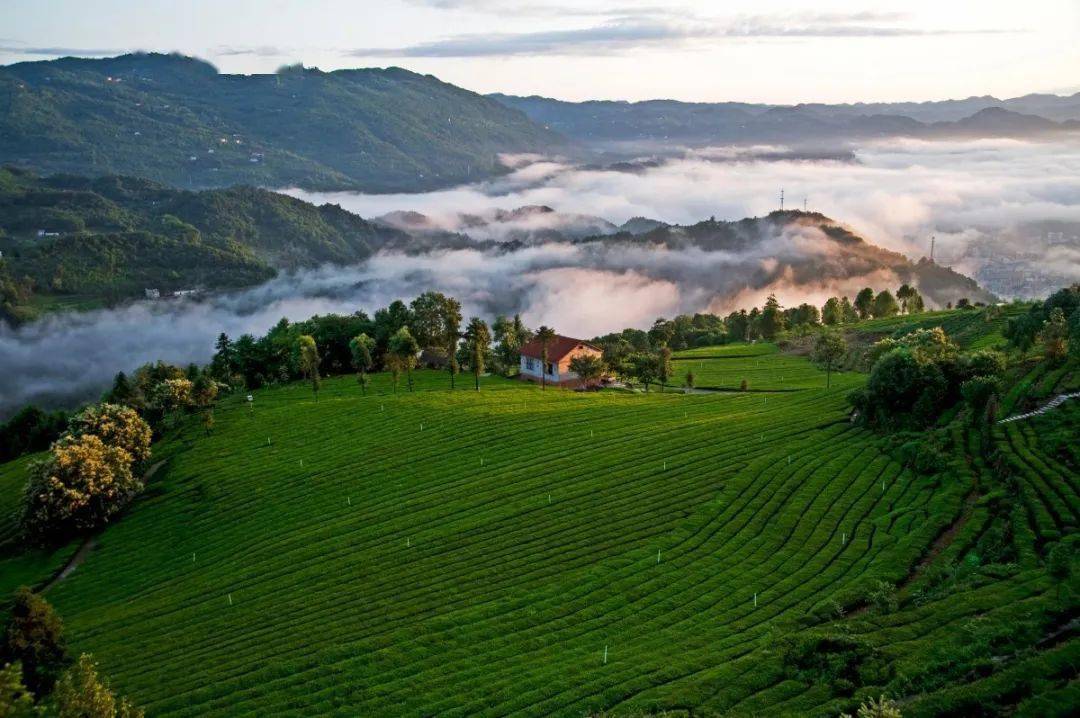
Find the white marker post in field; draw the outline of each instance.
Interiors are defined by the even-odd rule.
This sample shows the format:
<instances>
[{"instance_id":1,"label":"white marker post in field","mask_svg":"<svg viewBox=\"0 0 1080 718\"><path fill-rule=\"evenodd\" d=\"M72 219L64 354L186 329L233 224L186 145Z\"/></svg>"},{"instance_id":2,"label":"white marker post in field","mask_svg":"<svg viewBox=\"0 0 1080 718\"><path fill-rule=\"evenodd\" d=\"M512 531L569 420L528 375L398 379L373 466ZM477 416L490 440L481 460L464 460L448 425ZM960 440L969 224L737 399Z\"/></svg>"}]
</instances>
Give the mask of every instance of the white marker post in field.
<instances>
[{"instance_id":1,"label":"white marker post in field","mask_svg":"<svg viewBox=\"0 0 1080 718\"><path fill-rule=\"evenodd\" d=\"M603 664L605 665L607 664L608 656L608 647L609 646L605 645L603 659Z\"/></svg>"}]
</instances>

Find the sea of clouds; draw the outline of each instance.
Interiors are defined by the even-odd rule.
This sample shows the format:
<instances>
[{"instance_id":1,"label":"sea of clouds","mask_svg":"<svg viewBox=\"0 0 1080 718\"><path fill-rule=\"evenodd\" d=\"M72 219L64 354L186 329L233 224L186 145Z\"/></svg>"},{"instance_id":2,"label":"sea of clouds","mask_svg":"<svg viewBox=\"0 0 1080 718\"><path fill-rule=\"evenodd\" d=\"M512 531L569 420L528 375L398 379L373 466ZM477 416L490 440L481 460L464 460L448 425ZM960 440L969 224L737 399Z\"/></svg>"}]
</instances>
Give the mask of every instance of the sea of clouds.
<instances>
[{"instance_id":1,"label":"sea of clouds","mask_svg":"<svg viewBox=\"0 0 1080 718\"><path fill-rule=\"evenodd\" d=\"M521 313L529 325L550 324L563 333L588 337L629 326L647 327L656 317L703 310L722 312L761 303L766 292L777 291L783 303L819 302L836 293L853 294L861 285L890 286L897 282L888 272L841 281L801 282L776 271L786 258L815 256L828 261L831 244L813 230L791 230L740 254L592 243L540 242L512 250L480 247L412 254L385 253L357 266L321 268L283 275L259 287L192 300L139 302L113 309L50 316L18 329L0 325L0 418L29 401L54 406L92 397L106 387L115 373L157 359L178 363L208 361L217 334L263 333L283 316L297 321L318 313L367 311L433 288L460 298L467 314ZM493 209L511 210L524 205L549 205L561 215L592 215L619 224L636 215L679 224L762 215L776 208L783 187L789 208L806 206L845 223L870 241L916 258L928 252L929 237L936 234L939 257L963 257L970 245L1023 222L1050 219L1080 221L1080 143L1001 140L934 142L894 140L857 147L852 161L758 161L726 148L686 152L677 157L630 167L583 167L559 158L508 157L509 174L488 182L422 194L289 193L315 203L333 202L368 218L405 210L422 212L442 228L462 232L461 213L490 217ZM558 217L539 215L505 223L506 233L530 229L558 229ZM1078 254L1063 247L1047 261L1074 263ZM476 239L500 240L500 224L486 225ZM755 286L748 278L756 272L772 277L766 286ZM976 269L959 262L961 272Z\"/></svg>"}]
</instances>

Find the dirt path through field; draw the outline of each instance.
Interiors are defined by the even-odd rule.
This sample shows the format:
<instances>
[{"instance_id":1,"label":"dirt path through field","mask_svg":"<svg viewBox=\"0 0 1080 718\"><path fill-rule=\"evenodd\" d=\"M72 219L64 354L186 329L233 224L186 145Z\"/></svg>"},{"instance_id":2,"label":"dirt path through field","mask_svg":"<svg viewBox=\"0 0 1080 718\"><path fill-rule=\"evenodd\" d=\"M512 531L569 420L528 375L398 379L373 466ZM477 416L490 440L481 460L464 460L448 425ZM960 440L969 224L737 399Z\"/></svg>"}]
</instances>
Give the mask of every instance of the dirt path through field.
<instances>
[{"instance_id":1,"label":"dirt path through field","mask_svg":"<svg viewBox=\"0 0 1080 718\"><path fill-rule=\"evenodd\" d=\"M85 560L95 546L97 534L96 532L85 538L77 550L63 567L40 589L39 593L44 593L75 571ZM145 486L166 461L162 460L151 465L145 473L143 478Z\"/></svg>"}]
</instances>

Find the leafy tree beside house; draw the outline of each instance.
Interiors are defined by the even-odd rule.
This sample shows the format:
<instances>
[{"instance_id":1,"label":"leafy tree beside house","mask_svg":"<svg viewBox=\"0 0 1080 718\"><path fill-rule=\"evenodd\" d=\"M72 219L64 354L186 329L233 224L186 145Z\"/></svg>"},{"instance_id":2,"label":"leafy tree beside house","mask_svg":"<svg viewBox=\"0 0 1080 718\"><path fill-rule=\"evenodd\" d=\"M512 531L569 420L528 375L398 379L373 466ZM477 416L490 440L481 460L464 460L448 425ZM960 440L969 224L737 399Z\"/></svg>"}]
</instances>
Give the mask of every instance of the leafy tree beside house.
<instances>
[{"instance_id":1,"label":"leafy tree beside house","mask_svg":"<svg viewBox=\"0 0 1080 718\"><path fill-rule=\"evenodd\" d=\"M571 358L568 369L578 375L585 387L595 386L604 375L605 367L603 359L597 356L589 354L581 354Z\"/></svg>"},{"instance_id":2,"label":"leafy tree beside house","mask_svg":"<svg viewBox=\"0 0 1080 718\"><path fill-rule=\"evenodd\" d=\"M523 323L519 315L515 315L512 320L503 315L498 315L492 325L493 337L496 344L495 357L499 365L499 369L503 374L508 375L517 370L520 363L520 349L528 340L532 338L532 334Z\"/></svg>"}]
</instances>

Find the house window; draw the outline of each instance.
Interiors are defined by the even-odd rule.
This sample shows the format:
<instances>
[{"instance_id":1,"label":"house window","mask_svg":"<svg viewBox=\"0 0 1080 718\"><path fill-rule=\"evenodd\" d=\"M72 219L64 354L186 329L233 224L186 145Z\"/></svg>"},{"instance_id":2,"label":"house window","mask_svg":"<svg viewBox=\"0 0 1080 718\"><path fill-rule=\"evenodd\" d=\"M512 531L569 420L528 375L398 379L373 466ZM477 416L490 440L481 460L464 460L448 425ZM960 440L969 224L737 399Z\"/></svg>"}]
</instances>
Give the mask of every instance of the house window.
<instances>
[{"instance_id":1,"label":"house window","mask_svg":"<svg viewBox=\"0 0 1080 718\"><path fill-rule=\"evenodd\" d=\"M550 375L554 375L555 373L555 369L553 363L548 362L546 366L546 373Z\"/></svg>"},{"instance_id":2,"label":"house window","mask_svg":"<svg viewBox=\"0 0 1080 718\"><path fill-rule=\"evenodd\" d=\"M526 357L525 361L526 369L530 371L536 371L536 360L530 357Z\"/></svg>"}]
</instances>

